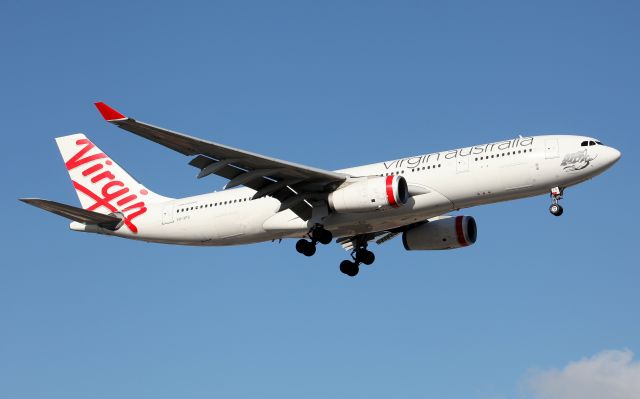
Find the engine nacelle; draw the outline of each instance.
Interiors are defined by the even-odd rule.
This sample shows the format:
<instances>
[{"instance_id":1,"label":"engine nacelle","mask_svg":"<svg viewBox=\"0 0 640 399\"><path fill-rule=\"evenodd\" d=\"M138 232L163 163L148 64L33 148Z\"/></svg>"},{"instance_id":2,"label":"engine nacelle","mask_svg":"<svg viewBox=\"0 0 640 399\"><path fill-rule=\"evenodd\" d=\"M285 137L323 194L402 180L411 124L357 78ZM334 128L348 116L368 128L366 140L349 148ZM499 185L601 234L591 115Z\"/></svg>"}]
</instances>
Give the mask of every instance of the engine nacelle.
<instances>
[{"instance_id":1,"label":"engine nacelle","mask_svg":"<svg viewBox=\"0 0 640 399\"><path fill-rule=\"evenodd\" d=\"M418 226L404 232L402 238L403 244L406 250L434 250L453 249L468 246L474 244L477 238L477 226L473 217L467 216L446 216Z\"/></svg>"},{"instance_id":2,"label":"engine nacelle","mask_svg":"<svg viewBox=\"0 0 640 399\"><path fill-rule=\"evenodd\" d=\"M388 208L397 208L407 203L409 197L408 186L404 177L395 175L393 176L377 177L370 177L354 183L349 184L336 190L329 195L328 202L331 209L337 212L344 213L368 212Z\"/></svg>"}]
</instances>

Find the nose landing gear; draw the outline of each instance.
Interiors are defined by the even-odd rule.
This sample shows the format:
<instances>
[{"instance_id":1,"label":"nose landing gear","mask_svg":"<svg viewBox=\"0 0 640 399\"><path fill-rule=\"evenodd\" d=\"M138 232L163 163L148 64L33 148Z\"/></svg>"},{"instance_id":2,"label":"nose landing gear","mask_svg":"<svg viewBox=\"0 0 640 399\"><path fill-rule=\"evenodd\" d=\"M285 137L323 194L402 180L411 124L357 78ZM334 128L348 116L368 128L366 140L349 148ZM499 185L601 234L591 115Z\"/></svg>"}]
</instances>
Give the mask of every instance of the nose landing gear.
<instances>
[{"instance_id":1,"label":"nose landing gear","mask_svg":"<svg viewBox=\"0 0 640 399\"><path fill-rule=\"evenodd\" d=\"M315 254L316 250L316 245L318 242L324 245L331 243L333 236L331 232L327 230L320 224L316 224L310 231L308 234L307 234L310 240L304 239L297 240L296 247L297 252L309 257Z\"/></svg>"},{"instance_id":2,"label":"nose landing gear","mask_svg":"<svg viewBox=\"0 0 640 399\"><path fill-rule=\"evenodd\" d=\"M563 209L559 202L563 195L563 189L562 189L558 187L555 187L551 189L551 191L552 203L549 208L550 213L555 216L561 216L563 213Z\"/></svg>"}]
</instances>

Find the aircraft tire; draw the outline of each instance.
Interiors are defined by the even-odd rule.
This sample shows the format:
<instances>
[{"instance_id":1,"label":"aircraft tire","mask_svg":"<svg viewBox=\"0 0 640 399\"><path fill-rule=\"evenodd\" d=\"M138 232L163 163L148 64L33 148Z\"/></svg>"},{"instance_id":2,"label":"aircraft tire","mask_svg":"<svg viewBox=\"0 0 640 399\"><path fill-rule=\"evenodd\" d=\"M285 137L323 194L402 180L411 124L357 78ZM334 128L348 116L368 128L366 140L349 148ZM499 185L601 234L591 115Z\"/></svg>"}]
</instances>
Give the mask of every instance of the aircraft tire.
<instances>
[{"instance_id":1,"label":"aircraft tire","mask_svg":"<svg viewBox=\"0 0 640 399\"><path fill-rule=\"evenodd\" d=\"M374 263L375 259L375 257L374 253L370 251L365 249L362 249L356 252L356 261L362 263L366 265L370 265Z\"/></svg>"},{"instance_id":2,"label":"aircraft tire","mask_svg":"<svg viewBox=\"0 0 640 399\"><path fill-rule=\"evenodd\" d=\"M351 277L355 277L358 274L359 270L358 264L354 262L347 260L345 260L340 263L340 271L345 274Z\"/></svg>"},{"instance_id":3,"label":"aircraft tire","mask_svg":"<svg viewBox=\"0 0 640 399\"><path fill-rule=\"evenodd\" d=\"M314 232L314 238L319 242L324 245L330 244L333 238L333 236L331 232L325 229L318 229L318 230Z\"/></svg>"},{"instance_id":4,"label":"aircraft tire","mask_svg":"<svg viewBox=\"0 0 640 399\"><path fill-rule=\"evenodd\" d=\"M550 213L555 216L561 216L563 213L563 207L558 204L552 204L549 208Z\"/></svg>"},{"instance_id":5,"label":"aircraft tire","mask_svg":"<svg viewBox=\"0 0 640 399\"><path fill-rule=\"evenodd\" d=\"M304 239L299 239L296 244L296 248L297 252L309 257L314 255L316 251L316 249L315 245L311 242Z\"/></svg>"}]
</instances>

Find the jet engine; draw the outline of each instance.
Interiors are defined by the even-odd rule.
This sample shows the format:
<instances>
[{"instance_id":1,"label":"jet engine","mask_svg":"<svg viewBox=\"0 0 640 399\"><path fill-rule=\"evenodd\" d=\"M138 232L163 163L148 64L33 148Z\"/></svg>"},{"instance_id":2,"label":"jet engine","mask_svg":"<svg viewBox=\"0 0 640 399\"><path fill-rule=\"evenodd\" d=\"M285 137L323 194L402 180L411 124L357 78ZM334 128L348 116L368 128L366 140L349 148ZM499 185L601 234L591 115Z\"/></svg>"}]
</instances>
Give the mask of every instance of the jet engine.
<instances>
[{"instance_id":1,"label":"jet engine","mask_svg":"<svg viewBox=\"0 0 640 399\"><path fill-rule=\"evenodd\" d=\"M397 208L407 203L409 197L408 186L404 177L395 175L396 176L370 177L351 183L339 188L330 194L328 198L328 202L331 209L337 212L344 213L349 213L366 212L389 208Z\"/></svg>"},{"instance_id":2,"label":"jet engine","mask_svg":"<svg viewBox=\"0 0 640 399\"><path fill-rule=\"evenodd\" d=\"M473 217L469 216L444 216L442 217L425 223L412 228L404 232L402 238L403 244L406 250L434 250L453 249L468 246L474 244L477 238L477 226Z\"/></svg>"}]
</instances>

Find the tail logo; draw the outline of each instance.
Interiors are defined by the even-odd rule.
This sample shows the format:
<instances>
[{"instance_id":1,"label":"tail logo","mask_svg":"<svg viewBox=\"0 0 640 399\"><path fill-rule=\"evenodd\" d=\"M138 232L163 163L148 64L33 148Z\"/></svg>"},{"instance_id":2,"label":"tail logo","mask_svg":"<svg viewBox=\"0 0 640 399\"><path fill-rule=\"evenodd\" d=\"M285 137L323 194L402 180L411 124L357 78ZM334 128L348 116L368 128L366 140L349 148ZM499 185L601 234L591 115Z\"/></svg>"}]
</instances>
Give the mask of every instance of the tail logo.
<instances>
[{"instance_id":1,"label":"tail logo","mask_svg":"<svg viewBox=\"0 0 640 399\"><path fill-rule=\"evenodd\" d=\"M137 226L133 223L134 219L146 213L147 209L144 201L139 200L138 194L131 193L131 189L121 182L109 167L114 163L102 152L89 154L96 146L89 140L85 138L76 141L76 145L80 147L77 153L65 163L68 172L83 166L81 173L84 178L90 178L91 186L89 187L81 184L72 178L75 189L91 198L95 202L85 209L93 211L102 207L106 208L111 212L121 212L125 216L124 223L134 234L138 232ZM148 194L148 190L142 189L138 193L143 196Z\"/></svg>"}]
</instances>

